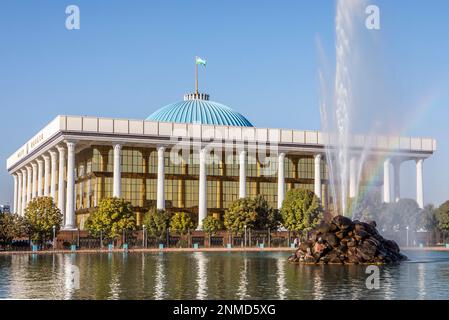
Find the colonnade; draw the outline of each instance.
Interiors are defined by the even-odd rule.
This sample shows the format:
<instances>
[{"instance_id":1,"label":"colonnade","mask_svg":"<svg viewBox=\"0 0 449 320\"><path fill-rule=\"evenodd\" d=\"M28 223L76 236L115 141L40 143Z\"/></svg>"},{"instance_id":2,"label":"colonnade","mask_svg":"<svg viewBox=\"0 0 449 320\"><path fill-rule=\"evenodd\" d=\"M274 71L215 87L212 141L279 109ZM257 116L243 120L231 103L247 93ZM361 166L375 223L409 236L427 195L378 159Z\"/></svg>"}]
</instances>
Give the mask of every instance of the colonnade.
<instances>
[{"instance_id":1,"label":"colonnade","mask_svg":"<svg viewBox=\"0 0 449 320\"><path fill-rule=\"evenodd\" d=\"M64 229L76 229L75 204L75 161L76 141L67 141L41 156L32 162L25 165L14 172L14 211L23 216L25 208L32 199L42 196L52 196L64 217ZM207 148L202 148L199 155L199 221L198 229L202 229L202 221L207 215ZM387 158L384 162L384 176L383 201L387 203L391 202L390 177L392 164L394 171L394 198L396 202L400 197L400 185L399 180L400 160ZM157 188L157 209L165 209L165 146L158 146L157 151L158 155ZM113 197L121 197L121 161L122 143L112 144L114 152L113 163ZM284 165L285 153L279 153L278 158L278 208L281 208L285 193L285 170ZM239 159L239 198L246 198L246 173L247 151L240 151L238 155ZM321 163L323 154L317 153L314 157L314 191L318 198L322 197ZM423 192L423 159L416 159L416 174L417 202L422 209L424 205ZM356 197L356 160L351 158L349 166L349 197ZM56 199L56 189L58 193Z\"/></svg>"}]
</instances>

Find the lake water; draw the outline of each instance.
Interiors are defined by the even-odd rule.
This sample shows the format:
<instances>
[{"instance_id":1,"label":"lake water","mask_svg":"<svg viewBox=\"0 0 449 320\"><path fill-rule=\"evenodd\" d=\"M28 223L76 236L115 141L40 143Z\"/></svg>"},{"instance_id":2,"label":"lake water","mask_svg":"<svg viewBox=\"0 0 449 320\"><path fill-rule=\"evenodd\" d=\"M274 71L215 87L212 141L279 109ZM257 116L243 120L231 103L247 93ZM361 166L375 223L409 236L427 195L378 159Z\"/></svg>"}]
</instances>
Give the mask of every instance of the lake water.
<instances>
[{"instance_id":1,"label":"lake water","mask_svg":"<svg viewBox=\"0 0 449 320\"><path fill-rule=\"evenodd\" d=\"M287 263L288 252L250 252L139 253L111 253L35 255L31 254L17 255L0 255L0 299L449 299L449 252L435 252L411 251L406 253L411 260L398 266L380 267L380 288L368 290L366 286L366 266L312 266L294 265ZM78 279L74 274L79 274L79 282L73 279Z\"/></svg>"}]
</instances>

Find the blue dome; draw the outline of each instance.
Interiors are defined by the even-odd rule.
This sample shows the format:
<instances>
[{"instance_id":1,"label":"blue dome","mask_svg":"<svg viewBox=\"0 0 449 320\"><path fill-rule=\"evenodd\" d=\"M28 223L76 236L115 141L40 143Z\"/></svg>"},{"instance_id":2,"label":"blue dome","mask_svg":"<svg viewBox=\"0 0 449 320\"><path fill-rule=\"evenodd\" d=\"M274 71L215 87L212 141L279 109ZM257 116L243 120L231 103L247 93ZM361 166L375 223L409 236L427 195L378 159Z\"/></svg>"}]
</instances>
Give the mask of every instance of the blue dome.
<instances>
[{"instance_id":1,"label":"blue dome","mask_svg":"<svg viewBox=\"0 0 449 320\"><path fill-rule=\"evenodd\" d=\"M149 116L146 120L165 122L188 123L193 123L215 125L237 126L246 127L254 127L244 116L232 109L222 104L208 100L208 95L204 94L192 94L190 95L186 95L184 101L173 103L161 108Z\"/></svg>"}]
</instances>

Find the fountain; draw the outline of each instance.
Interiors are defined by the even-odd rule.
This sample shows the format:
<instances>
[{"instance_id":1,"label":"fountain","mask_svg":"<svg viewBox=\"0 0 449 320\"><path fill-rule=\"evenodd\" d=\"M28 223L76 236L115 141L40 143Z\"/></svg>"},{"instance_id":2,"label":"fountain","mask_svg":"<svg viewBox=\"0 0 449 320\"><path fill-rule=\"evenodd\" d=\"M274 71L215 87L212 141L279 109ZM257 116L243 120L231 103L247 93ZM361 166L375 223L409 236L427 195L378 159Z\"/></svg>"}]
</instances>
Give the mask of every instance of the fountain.
<instances>
[{"instance_id":1,"label":"fountain","mask_svg":"<svg viewBox=\"0 0 449 320\"><path fill-rule=\"evenodd\" d=\"M333 210L335 214L341 214L354 218L350 200L356 200L362 175L363 168L374 141L372 137L381 129L375 117L362 124L361 115L365 116L373 111L369 109L374 103L367 100L372 98L377 79L372 79L361 71L367 68L367 61L373 58L367 54L369 46L365 40L367 31L364 23L365 9L368 4L366 0L337 0L335 24L336 41L335 46L335 76L326 75L322 70L318 71L321 88L320 112L322 131L325 137L324 141L329 177L329 186L334 206ZM357 157L350 152L358 135L364 139L363 150L358 152ZM350 168L353 173L353 180L349 180ZM368 90L372 90L368 95L364 96ZM349 195L349 189L354 190ZM333 80L327 83L328 78ZM328 95L328 91L333 93Z\"/></svg>"}]
</instances>

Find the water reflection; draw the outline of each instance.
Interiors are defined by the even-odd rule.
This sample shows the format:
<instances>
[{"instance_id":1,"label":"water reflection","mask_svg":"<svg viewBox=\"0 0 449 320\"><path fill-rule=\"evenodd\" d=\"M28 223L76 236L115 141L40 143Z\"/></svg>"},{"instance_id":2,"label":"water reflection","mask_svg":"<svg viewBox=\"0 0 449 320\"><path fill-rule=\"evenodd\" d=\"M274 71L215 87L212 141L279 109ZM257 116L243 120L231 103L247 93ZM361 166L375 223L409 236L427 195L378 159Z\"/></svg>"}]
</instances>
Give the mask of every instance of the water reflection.
<instances>
[{"instance_id":1,"label":"water reflection","mask_svg":"<svg viewBox=\"0 0 449 320\"><path fill-rule=\"evenodd\" d=\"M425 271L424 264L419 264L418 267L418 299L425 299L426 295L425 278Z\"/></svg>"},{"instance_id":2,"label":"water reflection","mask_svg":"<svg viewBox=\"0 0 449 320\"><path fill-rule=\"evenodd\" d=\"M156 265L155 278L154 295L154 299L159 300L164 299L165 295L164 285L165 281L165 272L163 264L163 256L164 255L160 254L156 258Z\"/></svg>"},{"instance_id":3,"label":"water reflection","mask_svg":"<svg viewBox=\"0 0 449 320\"><path fill-rule=\"evenodd\" d=\"M197 285L198 287L197 292L196 299L201 300L203 300L207 298L207 259L205 256L204 252L194 252L193 255L197 262Z\"/></svg>"},{"instance_id":4,"label":"water reflection","mask_svg":"<svg viewBox=\"0 0 449 320\"><path fill-rule=\"evenodd\" d=\"M247 290L248 280L247 276L248 260L246 256L247 255L245 255L242 260L242 266L240 271L239 286L237 292L237 299L244 300L247 296Z\"/></svg>"},{"instance_id":5,"label":"water reflection","mask_svg":"<svg viewBox=\"0 0 449 320\"><path fill-rule=\"evenodd\" d=\"M286 285L285 272L284 267L285 269L285 262L280 259L278 259L277 261L276 259L277 273L277 281L279 297L280 300L285 300L286 298L287 290Z\"/></svg>"},{"instance_id":6,"label":"water reflection","mask_svg":"<svg viewBox=\"0 0 449 320\"><path fill-rule=\"evenodd\" d=\"M37 255L33 254L0 256L0 298L25 299L434 299L449 299L449 252L408 253L414 263L405 263L399 266L380 267L380 290L369 290L366 286L366 266L315 266L293 265L286 262L287 254L279 252L225 253L197 252L193 253L166 253L144 254L140 253L62 254ZM79 269L79 289L73 280L78 267Z\"/></svg>"}]
</instances>

